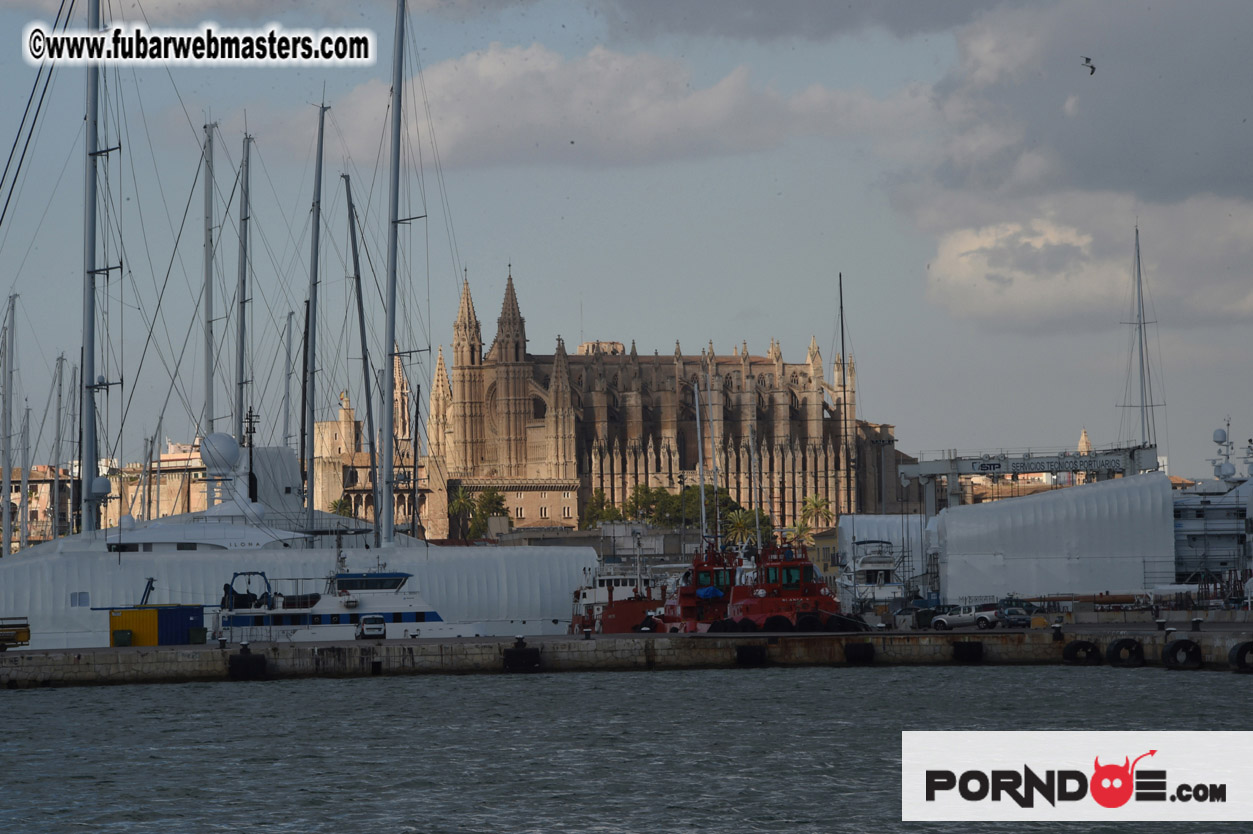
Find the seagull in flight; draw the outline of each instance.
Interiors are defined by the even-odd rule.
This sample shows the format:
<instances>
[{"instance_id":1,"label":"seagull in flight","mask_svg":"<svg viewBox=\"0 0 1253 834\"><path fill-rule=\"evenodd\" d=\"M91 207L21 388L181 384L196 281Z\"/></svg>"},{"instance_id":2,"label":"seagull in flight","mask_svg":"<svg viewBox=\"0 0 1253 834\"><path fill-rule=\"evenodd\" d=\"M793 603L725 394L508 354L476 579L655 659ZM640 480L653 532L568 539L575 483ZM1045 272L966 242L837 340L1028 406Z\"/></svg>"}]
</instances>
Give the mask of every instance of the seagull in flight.
<instances>
[{"instance_id":1,"label":"seagull in flight","mask_svg":"<svg viewBox=\"0 0 1253 834\"><path fill-rule=\"evenodd\" d=\"M1090 58L1085 56L1081 56L1083 59L1083 66L1089 68L1090 72L1090 76L1094 75L1096 67L1095 66Z\"/></svg>"}]
</instances>

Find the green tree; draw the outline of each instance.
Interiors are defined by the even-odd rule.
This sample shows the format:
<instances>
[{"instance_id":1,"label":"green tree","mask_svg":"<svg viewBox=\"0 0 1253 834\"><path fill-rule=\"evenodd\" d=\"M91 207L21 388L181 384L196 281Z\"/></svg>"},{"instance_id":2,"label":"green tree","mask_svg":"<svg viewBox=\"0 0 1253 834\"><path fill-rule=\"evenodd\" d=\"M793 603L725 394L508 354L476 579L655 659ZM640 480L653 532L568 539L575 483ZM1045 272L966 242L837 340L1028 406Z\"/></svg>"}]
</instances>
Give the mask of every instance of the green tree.
<instances>
[{"instance_id":1,"label":"green tree","mask_svg":"<svg viewBox=\"0 0 1253 834\"><path fill-rule=\"evenodd\" d=\"M828 499L815 494L811 494L805 498L800 518L812 527L816 527L825 523L829 525L834 518Z\"/></svg>"},{"instance_id":2,"label":"green tree","mask_svg":"<svg viewBox=\"0 0 1253 834\"><path fill-rule=\"evenodd\" d=\"M328 511L336 515L344 517L353 517L353 506L350 498L346 496L342 496L333 500L329 503Z\"/></svg>"},{"instance_id":3,"label":"green tree","mask_svg":"<svg viewBox=\"0 0 1253 834\"><path fill-rule=\"evenodd\" d=\"M813 546L813 528L802 518L792 527L788 529L789 538L797 543L809 546Z\"/></svg>"},{"instance_id":4,"label":"green tree","mask_svg":"<svg viewBox=\"0 0 1253 834\"><path fill-rule=\"evenodd\" d=\"M623 519L620 511L609 503L603 490L595 489L584 511L582 522L583 529L590 529L603 521L618 521Z\"/></svg>"},{"instance_id":5,"label":"green tree","mask_svg":"<svg viewBox=\"0 0 1253 834\"><path fill-rule=\"evenodd\" d=\"M753 512L742 508L733 511L727 515L725 520L726 538L728 542L737 544L756 540L756 526Z\"/></svg>"},{"instance_id":6,"label":"green tree","mask_svg":"<svg viewBox=\"0 0 1253 834\"><path fill-rule=\"evenodd\" d=\"M482 538L488 531L488 519L495 517L508 517L508 512L503 495L498 490L489 487L479 494L470 523L469 536L472 539Z\"/></svg>"},{"instance_id":7,"label":"green tree","mask_svg":"<svg viewBox=\"0 0 1253 834\"><path fill-rule=\"evenodd\" d=\"M476 507L474 499L464 486L458 486L449 497L448 511L450 523L450 530L455 530L457 534L456 538L466 539L469 520Z\"/></svg>"}]
</instances>

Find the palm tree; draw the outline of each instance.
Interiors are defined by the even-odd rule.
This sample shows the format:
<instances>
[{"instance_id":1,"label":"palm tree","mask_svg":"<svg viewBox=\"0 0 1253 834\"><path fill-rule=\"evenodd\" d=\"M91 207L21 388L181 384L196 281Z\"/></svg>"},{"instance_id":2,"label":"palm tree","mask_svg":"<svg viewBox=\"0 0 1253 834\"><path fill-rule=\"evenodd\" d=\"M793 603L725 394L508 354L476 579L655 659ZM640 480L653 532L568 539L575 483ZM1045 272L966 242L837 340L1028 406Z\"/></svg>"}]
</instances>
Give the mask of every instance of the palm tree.
<instances>
[{"instance_id":1,"label":"palm tree","mask_svg":"<svg viewBox=\"0 0 1253 834\"><path fill-rule=\"evenodd\" d=\"M475 501L467 489L463 486L459 486L449 497L448 511L451 522L455 520L455 528L459 538L464 539L466 534L467 521L476 508Z\"/></svg>"},{"instance_id":2,"label":"palm tree","mask_svg":"<svg viewBox=\"0 0 1253 834\"><path fill-rule=\"evenodd\" d=\"M811 494L805 498L800 518L802 522L806 523L814 528L824 522L829 523L835 518L828 499L815 494Z\"/></svg>"},{"instance_id":3,"label":"palm tree","mask_svg":"<svg viewBox=\"0 0 1253 834\"><path fill-rule=\"evenodd\" d=\"M725 517L726 537L731 543L741 543L753 540L756 534L756 522L753 511L741 508L732 511Z\"/></svg>"},{"instance_id":4,"label":"palm tree","mask_svg":"<svg viewBox=\"0 0 1253 834\"><path fill-rule=\"evenodd\" d=\"M797 543L809 546L813 545L813 529L802 516L793 527L789 528L790 538Z\"/></svg>"},{"instance_id":5,"label":"palm tree","mask_svg":"<svg viewBox=\"0 0 1253 834\"><path fill-rule=\"evenodd\" d=\"M353 508L351 499L346 496L342 496L331 501L328 507L328 511L336 515L344 517L353 517Z\"/></svg>"}]
</instances>

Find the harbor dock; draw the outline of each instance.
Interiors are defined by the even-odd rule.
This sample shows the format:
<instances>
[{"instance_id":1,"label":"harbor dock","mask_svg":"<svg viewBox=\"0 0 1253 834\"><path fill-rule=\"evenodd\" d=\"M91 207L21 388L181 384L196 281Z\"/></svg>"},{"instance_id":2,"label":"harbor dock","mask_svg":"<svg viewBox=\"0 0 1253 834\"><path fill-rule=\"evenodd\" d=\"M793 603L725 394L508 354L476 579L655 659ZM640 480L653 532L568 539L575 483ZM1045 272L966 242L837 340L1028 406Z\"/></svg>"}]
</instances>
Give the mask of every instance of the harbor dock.
<instances>
[{"instance_id":1,"label":"harbor dock","mask_svg":"<svg viewBox=\"0 0 1253 834\"><path fill-rule=\"evenodd\" d=\"M41 687L422 674L495 674L535 672L633 671L778 666L1069 664L1160 667L1164 669L1253 671L1253 631L1244 623L1229 623L1200 630L1136 628L1121 624L1091 624L1026 630L877 632L841 634L652 634L389 640L362 640L345 642L228 644L216 641L207 645L11 651L0 653L0 688L17 689Z\"/></svg>"}]
</instances>

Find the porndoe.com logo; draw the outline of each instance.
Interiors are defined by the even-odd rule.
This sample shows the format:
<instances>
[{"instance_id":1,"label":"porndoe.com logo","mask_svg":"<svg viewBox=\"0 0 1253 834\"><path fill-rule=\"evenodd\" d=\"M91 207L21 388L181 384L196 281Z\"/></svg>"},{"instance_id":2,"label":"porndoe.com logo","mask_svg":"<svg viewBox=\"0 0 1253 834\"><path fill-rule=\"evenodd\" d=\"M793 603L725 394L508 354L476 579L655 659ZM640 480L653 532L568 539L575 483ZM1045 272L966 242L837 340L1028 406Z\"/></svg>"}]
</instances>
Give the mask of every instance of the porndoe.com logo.
<instances>
[{"instance_id":1,"label":"porndoe.com logo","mask_svg":"<svg viewBox=\"0 0 1253 834\"><path fill-rule=\"evenodd\" d=\"M1253 820L1253 767L1240 754L1253 743L1251 732L914 732L902 732L902 819L907 820ZM1127 750L1143 750L1133 759ZM1122 764L1113 756L1122 751Z\"/></svg>"}]
</instances>

